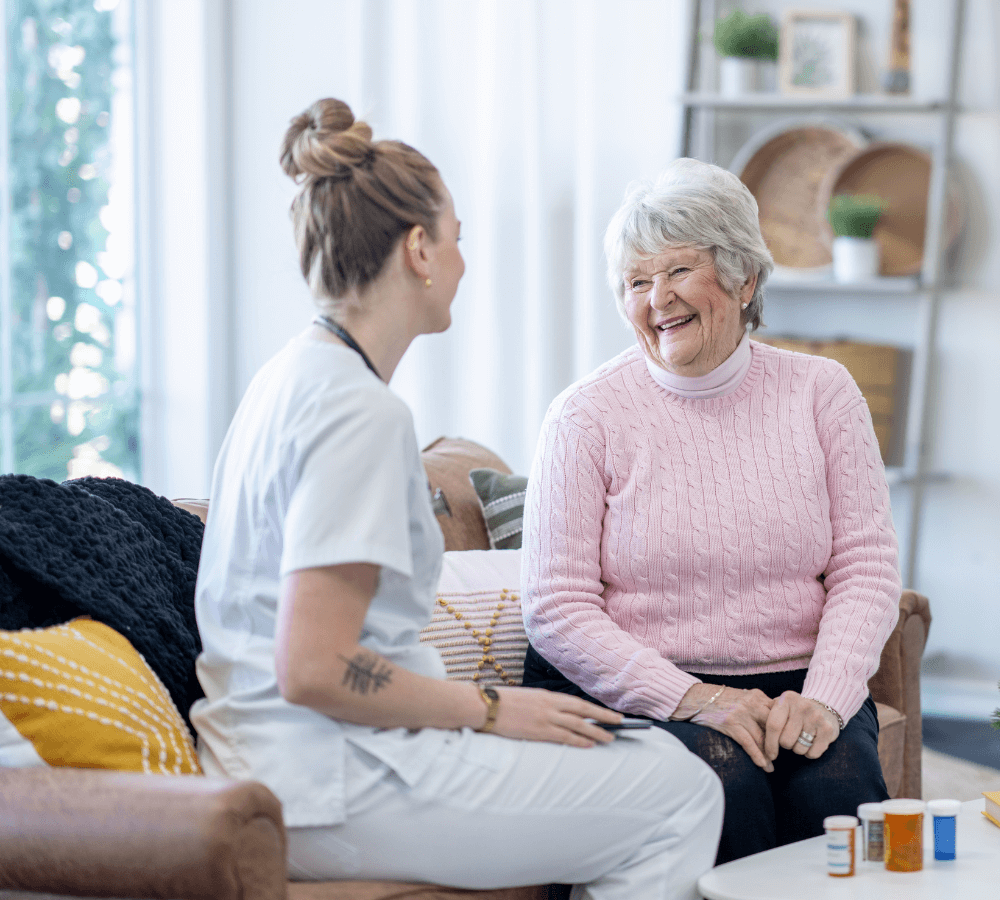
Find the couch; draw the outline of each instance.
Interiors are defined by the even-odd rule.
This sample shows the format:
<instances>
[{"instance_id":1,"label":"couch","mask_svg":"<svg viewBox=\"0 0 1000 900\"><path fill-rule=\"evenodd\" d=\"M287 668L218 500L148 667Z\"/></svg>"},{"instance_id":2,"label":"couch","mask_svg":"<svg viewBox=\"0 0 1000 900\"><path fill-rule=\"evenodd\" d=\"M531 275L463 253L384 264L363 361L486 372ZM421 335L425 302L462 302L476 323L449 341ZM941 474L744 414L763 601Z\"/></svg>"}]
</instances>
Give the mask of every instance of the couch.
<instances>
[{"instance_id":1,"label":"couch","mask_svg":"<svg viewBox=\"0 0 1000 900\"><path fill-rule=\"evenodd\" d=\"M379 900L467 898L479 900L543 900L560 895L557 887L545 886L473 892L430 885L377 882L287 883L284 864L286 840L279 801L263 784L194 776L145 775L101 770L44 767L0 770L0 898L36 897L40 894L178 900ZM870 682L880 720L879 754L891 796L921 796L921 725L919 671L930 620L928 599L911 591L902 592L899 621L883 653L880 668ZM490 545L480 501L467 476L470 470L483 467L510 473L503 461L486 449L466 440L438 439L422 455L448 551L487 550ZM208 502L184 500L174 502L204 518Z\"/></svg>"}]
</instances>

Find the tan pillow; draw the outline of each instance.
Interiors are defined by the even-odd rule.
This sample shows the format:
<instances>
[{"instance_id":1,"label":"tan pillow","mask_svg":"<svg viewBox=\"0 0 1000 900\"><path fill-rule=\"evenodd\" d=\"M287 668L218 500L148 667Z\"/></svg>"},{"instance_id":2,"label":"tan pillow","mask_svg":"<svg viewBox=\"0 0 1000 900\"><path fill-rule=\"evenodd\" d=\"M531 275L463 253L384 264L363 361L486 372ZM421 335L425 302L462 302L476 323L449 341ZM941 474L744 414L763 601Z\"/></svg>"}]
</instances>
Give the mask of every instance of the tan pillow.
<instances>
[{"instance_id":1,"label":"tan pillow","mask_svg":"<svg viewBox=\"0 0 1000 900\"><path fill-rule=\"evenodd\" d=\"M445 549L449 551L489 549L490 544L477 495L469 479L469 472L476 468L490 468L506 474L511 471L495 453L474 442L463 439L441 437L422 450L421 457L428 479L438 521L445 539Z\"/></svg>"},{"instance_id":2,"label":"tan pillow","mask_svg":"<svg viewBox=\"0 0 1000 900\"><path fill-rule=\"evenodd\" d=\"M472 681L485 686L521 685L524 659L528 644L523 625L520 604L520 550L474 550L445 553L432 622L421 631L420 639L436 645L445 664L449 679Z\"/></svg>"}]
</instances>

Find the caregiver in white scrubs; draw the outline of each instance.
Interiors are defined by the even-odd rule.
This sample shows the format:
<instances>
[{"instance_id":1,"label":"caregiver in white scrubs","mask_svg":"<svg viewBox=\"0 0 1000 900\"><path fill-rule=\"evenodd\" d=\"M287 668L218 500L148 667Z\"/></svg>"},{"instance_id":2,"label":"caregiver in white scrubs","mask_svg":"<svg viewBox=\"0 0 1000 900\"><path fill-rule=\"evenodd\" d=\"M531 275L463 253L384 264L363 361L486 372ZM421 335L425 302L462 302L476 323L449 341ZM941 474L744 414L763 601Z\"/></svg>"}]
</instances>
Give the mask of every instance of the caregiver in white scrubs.
<instances>
[{"instance_id":1,"label":"caregiver in white scrubs","mask_svg":"<svg viewBox=\"0 0 1000 900\"><path fill-rule=\"evenodd\" d=\"M191 709L206 773L262 781L280 798L289 832L289 871L292 878L423 881L465 888L495 888L554 882L573 883L576 898L695 898L695 881L714 861L722 816L722 787L708 766L660 729L617 739L600 725L618 722L620 714L569 695L528 688L481 689L473 683L448 681L437 650L417 637L431 616L443 550L408 408L386 385L413 338L449 328L451 304L464 268L453 201L436 168L418 151L400 142L371 140L371 129L338 100L320 100L292 121L281 150L281 165L300 187L291 209L302 271L316 299L319 315L256 374L236 412L215 467L196 595L196 613L204 647L196 668L206 696Z\"/></svg>"}]
</instances>

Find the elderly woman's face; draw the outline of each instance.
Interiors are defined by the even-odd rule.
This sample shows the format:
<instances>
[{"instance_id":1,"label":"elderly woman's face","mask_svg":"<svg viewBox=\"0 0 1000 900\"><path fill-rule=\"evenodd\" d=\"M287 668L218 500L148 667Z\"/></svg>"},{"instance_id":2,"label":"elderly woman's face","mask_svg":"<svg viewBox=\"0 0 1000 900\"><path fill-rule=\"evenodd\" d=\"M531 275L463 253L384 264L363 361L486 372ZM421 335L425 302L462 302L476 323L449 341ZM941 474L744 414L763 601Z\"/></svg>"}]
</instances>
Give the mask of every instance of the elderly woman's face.
<instances>
[{"instance_id":1,"label":"elderly woman's face","mask_svg":"<svg viewBox=\"0 0 1000 900\"><path fill-rule=\"evenodd\" d=\"M749 302L753 293L753 280L742 288L739 300L729 296L718 283L711 252L688 247L670 247L653 258L636 260L625 271L624 307L644 353L657 365L675 374L687 376L705 375L726 360L736 348L745 332L741 319L741 302Z\"/></svg>"}]
</instances>

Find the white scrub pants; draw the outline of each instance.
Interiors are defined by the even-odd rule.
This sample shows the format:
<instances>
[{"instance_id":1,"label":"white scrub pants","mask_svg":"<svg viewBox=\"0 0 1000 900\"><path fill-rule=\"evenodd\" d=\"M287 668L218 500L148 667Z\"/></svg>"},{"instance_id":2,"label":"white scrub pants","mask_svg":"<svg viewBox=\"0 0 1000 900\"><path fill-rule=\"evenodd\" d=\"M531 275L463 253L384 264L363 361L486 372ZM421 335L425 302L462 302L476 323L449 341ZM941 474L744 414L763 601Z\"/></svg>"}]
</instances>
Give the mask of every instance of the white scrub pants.
<instances>
[{"instance_id":1,"label":"white scrub pants","mask_svg":"<svg viewBox=\"0 0 1000 900\"><path fill-rule=\"evenodd\" d=\"M289 829L289 876L299 880L389 880L427 882L473 890L550 883L574 883L573 900L659 900L669 898L697 899L696 880L714 864L723 815L722 786L710 767L665 731L654 728L621 736L610 744L583 749L547 743L510 740L467 730L457 733L430 771L416 784L409 787L382 763L360 750L347 754L347 821L337 826Z\"/></svg>"}]
</instances>

